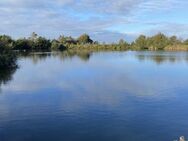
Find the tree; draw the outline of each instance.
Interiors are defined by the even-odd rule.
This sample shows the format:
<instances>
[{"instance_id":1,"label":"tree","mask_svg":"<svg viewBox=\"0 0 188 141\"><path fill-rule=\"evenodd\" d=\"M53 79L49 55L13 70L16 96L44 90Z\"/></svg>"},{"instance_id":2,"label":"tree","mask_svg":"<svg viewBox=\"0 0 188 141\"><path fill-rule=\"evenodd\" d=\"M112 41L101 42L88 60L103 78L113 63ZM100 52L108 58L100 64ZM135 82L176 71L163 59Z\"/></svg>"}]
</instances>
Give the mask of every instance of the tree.
<instances>
[{"instance_id":1,"label":"tree","mask_svg":"<svg viewBox=\"0 0 188 141\"><path fill-rule=\"evenodd\" d=\"M14 48L16 50L31 50L33 45L33 42L31 40L25 39L19 39L15 41Z\"/></svg>"},{"instance_id":2,"label":"tree","mask_svg":"<svg viewBox=\"0 0 188 141\"><path fill-rule=\"evenodd\" d=\"M126 42L122 39L119 40L119 45L124 45L125 43Z\"/></svg>"},{"instance_id":3,"label":"tree","mask_svg":"<svg viewBox=\"0 0 188 141\"><path fill-rule=\"evenodd\" d=\"M150 38L149 39L149 45L154 47L155 48L161 50L159 49L164 49L165 47L169 45L169 41L168 36L167 38L164 34L160 33Z\"/></svg>"},{"instance_id":4,"label":"tree","mask_svg":"<svg viewBox=\"0 0 188 141\"><path fill-rule=\"evenodd\" d=\"M0 38L0 46L3 46L7 48L12 48L13 46L13 42L14 42L10 36L5 35L1 35Z\"/></svg>"},{"instance_id":5,"label":"tree","mask_svg":"<svg viewBox=\"0 0 188 141\"><path fill-rule=\"evenodd\" d=\"M67 49L67 47L62 44L59 44L59 45L58 49L62 51Z\"/></svg>"},{"instance_id":6,"label":"tree","mask_svg":"<svg viewBox=\"0 0 188 141\"><path fill-rule=\"evenodd\" d=\"M69 37L61 36L60 36L58 40L60 43L64 45L69 44L76 44L77 43L75 39L70 36Z\"/></svg>"},{"instance_id":7,"label":"tree","mask_svg":"<svg viewBox=\"0 0 188 141\"><path fill-rule=\"evenodd\" d=\"M38 37L34 43L34 48L32 49L41 50L46 50L50 49L51 45L51 44L50 40L46 40L48 39L42 37Z\"/></svg>"},{"instance_id":8,"label":"tree","mask_svg":"<svg viewBox=\"0 0 188 141\"><path fill-rule=\"evenodd\" d=\"M147 49L148 47L147 41L147 37L144 35L140 35L135 41L136 48L137 47L141 49Z\"/></svg>"},{"instance_id":9,"label":"tree","mask_svg":"<svg viewBox=\"0 0 188 141\"><path fill-rule=\"evenodd\" d=\"M18 66L16 64L17 58L16 54L11 50L13 49L8 48L2 44L0 44L0 69L4 69L11 68Z\"/></svg>"},{"instance_id":10,"label":"tree","mask_svg":"<svg viewBox=\"0 0 188 141\"><path fill-rule=\"evenodd\" d=\"M53 40L51 43L51 49L56 50L65 50L66 48L63 44L56 40Z\"/></svg>"},{"instance_id":11,"label":"tree","mask_svg":"<svg viewBox=\"0 0 188 141\"><path fill-rule=\"evenodd\" d=\"M181 44L181 41L175 36L171 36L169 39L169 43L170 45L174 45Z\"/></svg>"},{"instance_id":12,"label":"tree","mask_svg":"<svg viewBox=\"0 0 188 141\"><path fill-rule=\"evenodd\" d=\"M129 47L129 45L125 40L121 39L120 39L118 44L120 47L121 48L125 48Z\"/></svg>"},{"instance_id":13,"label":"tree","mask_svg":"<svg viewBox=\"0 0 188 141\"><path fill-rule=\"evenodd\" d=\"M0 36L0 69L2 69L14 67L16 66L16 62L17 58L15 54L12 50L13 46L13 41L11 37L9 36L4 35Z\"/></svg>"},{"instance_id":14,"label":"tree","mask_svg":"<svg viewBox=\"0 0 188 141\"><path fill-rule=\"evenodd\" d=\"M93 40L91 40L89 35L85 34L82 35L77 39L80 44L89 44L93 43Z\"/></svg>"},{"instance_id":15,"label":"tree","mask_svg":"<svg viewBox=\"0 0 188 141\"><path fill-rule=\"evenodd\" d=\"M51 45L51 49L56 50L59 48L59 43L60 45L59 41L55 40L52 40Z\"/></svg>"}]
</instances>

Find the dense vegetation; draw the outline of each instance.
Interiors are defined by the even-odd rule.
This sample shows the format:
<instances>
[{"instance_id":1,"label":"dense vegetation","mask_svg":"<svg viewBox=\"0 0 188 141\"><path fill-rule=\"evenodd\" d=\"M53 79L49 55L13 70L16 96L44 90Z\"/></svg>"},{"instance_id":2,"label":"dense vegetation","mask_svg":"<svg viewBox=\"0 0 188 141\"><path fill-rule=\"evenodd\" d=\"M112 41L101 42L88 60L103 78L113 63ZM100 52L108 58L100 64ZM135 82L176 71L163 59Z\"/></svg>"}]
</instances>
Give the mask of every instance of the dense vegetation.
<instances>
[{"instance_id":1,"label":"dense vegetation","mask_svg":"<svg viewBox=\"0 0 188 141\"><path fill-rule=\"evenodd\" d=\"M184 41L180 39L179 39L175 36L169 37L161 33L158 34L151 37L148 37L144 35L140 35L136 40L131 43L129 43L122 39L118 42L109 44L101 43L92 40L89 35L85 34L84 34L77 38L62 36L61 36L57 39L50 40L43 37L39 36L35 33L32 33L31 37L27 38L20 39L14 40L10 37L5 35L1 36L0 37L0 44L6 44L6 48L14 50L25 51L31 51L52 50L62 50L75 49L82 50L80 49L99 50L128 50L126 49L135 50L182 50L187 51L188 49L188 39Z\"/></svg>"},{"instance_id":2,"label":"dense vegetation","mask_svg":"<svg viewBox=\"0 0 188 141\"><path fill-rule=\"evenodd\" d=\"M127 49L134 50L181 50L188 51L188 39L184 41L179 39L175 36L169 37L161 33L158 34L151 37L148 37L144 35L140 35L134 42L130 43L129 43L122 39L117 43L108 44L102 43L102 44L98 42L91 39L89 35L85 34L82 35L76 39L72 37L61 36L57 39L50 40L43 37L39 36L35 33L32 33L31 37L14 40L9 36L5 35L1 35L0 38L0 68L4 68L16 66L16 57L14 51L38 51L59 50L75 50L73 49L80 50L129 50Z\"/></svg>"},{"instance_id":3,"label":"dense vegetation","mask_svg":"<svg viewBox=\"0 0 188 141\"><path fill-rule=\"evenodd\" d=\"M17 66L16 63L17 58L16 55L11 48L12 48L13 44L13 40L8 36L0 36L0 70L5 69L15 68Z\"/></svg>"},{"instance_id":4,"label":"dense vegetation","mask_svg":"<svg viewBox=\"0 0 188 141\"><path fill-rule=\"evenodd\" d=\"M160 33L156 35L151 37L147 37L143 35L141 35L135 40L136 41L132 43L132 48L136 49L140 49L143 50L141 49L156 50L183 50L187 51L188 49L188 47L187 40L183 41L177 38L176 36L168 37L161 33Z\"/></svg>"},{"instance_id":5,"label":"dense vegetation","mask_svg":"<svg viewBox=\"0 0 188 141\"><path fill-rule=\"evenodd\" d=\"M16 58L15 51L40 51L61 50L129 50L177 50L188 51L188 39L183 41L184 40L179 39L175 36L169 37L161 33L158 34L151 37L148 37L144 35L140 35L136 40L131 43L129 43L126 41L122 39L118 42L109 44L101 43L92 40L89 35L85 34L84 34L77 38L62 36L61 36L57 39L50 40L43 37L39 36L35 33L32 33L31 37L14 40L9 36L5 35L1 35L0 38L0 68L4 68L15 67L16 65Z\"/></svg>"}]
</instances>

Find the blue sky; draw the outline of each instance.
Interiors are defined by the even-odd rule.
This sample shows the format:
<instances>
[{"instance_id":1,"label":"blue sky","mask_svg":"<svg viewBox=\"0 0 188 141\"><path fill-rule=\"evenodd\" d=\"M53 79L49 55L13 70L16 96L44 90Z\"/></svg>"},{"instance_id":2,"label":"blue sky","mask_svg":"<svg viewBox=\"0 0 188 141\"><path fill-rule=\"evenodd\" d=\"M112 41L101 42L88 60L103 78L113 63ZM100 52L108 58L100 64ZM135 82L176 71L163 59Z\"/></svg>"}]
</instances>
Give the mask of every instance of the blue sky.
<instances>
[{"instance_id":1,"label":"blue sky","mask_svg":"<svg viewBox=\"0 0 188 141\"><path fill-rule=\"evenodd\" d=\"M0 0L0 34L7 34L12 36L15 38L28 37L33 31L48 38L56 38L60 35L63 35L77 37L83 33L88 33L93 39L108 42L114 42L122 38L128 40L132 40L140 34L145 34L149 36L159 32L162 32L168 35L176 35L183 39L188 38L188 0Z\"/></svg>"}]
</instances>

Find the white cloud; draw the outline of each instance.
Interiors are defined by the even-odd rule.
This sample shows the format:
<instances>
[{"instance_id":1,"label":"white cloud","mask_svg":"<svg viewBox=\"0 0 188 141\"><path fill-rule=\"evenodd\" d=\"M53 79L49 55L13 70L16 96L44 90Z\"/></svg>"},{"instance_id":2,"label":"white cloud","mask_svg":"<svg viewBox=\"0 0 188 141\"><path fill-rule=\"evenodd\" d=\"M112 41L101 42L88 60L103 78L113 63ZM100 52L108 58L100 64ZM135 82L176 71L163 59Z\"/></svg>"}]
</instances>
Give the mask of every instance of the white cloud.
<instances>
[{"instance_id":1,"label":"white cloud","mask_svg":"<svg viewBox=\"0 0 188 141\"><path fill-rule=\"evenodd\" d=\"M111 0L50 0L0 0L0 34L9 34L15 37L28 36L31 32L35 31L47 37L56 37L62 33L68 35L78 36L80 34L84 32L88 33L92 35L101 35L101 38L104 38L104 34L94 34L97 33L108 33L105 38L109 38L109 36L115 39L127 33L126 30L124 32L114 31L110 30L111 27L115 27L120 24L129 26L128 23L136 21L138 24L144 21L140 21L139 17L144 15L149 22L151 17L147 16L148 14L152 15L153 12L160 11L165 14L166 10L170 10L178 8L185 6L188 2L184 0L180 1L176 0L115 0L117 1ZM157 23L154 20L153 24L158 24L160 21ZM148 28L145 32L152 30ZM174 21L174 25L179 21ZM177 30L183 30L185 29L179 28ZM143 25L147 27L147 24ZM98 39L99 37L95 38Z\"/></svg>"}]
</instances>

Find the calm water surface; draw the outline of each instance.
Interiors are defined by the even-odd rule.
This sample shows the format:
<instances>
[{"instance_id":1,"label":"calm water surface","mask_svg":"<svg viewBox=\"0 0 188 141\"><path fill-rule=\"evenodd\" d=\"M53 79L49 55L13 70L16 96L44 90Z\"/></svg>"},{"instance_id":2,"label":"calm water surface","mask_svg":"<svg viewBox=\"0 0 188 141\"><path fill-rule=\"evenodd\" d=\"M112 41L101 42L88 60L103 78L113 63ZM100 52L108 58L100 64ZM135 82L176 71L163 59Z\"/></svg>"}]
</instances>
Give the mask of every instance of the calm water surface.
<instances>
[{"instance_id":1,"label":"calm water surface","mask_svg":"<svg viewBox=\"0 0 188 141\"><path fill-rule=\"evenodd\" d=\"M44 53L46 54L36 53L19 57L19 69L5 73L0 75L0 141L146 141L150 140L155 141L172 141L182 135L188 137L188 53L182 52L132 52L112 52L78 53L71 52L55 53Z\"/></svg>"}]
</instances>

